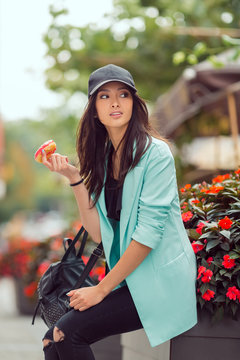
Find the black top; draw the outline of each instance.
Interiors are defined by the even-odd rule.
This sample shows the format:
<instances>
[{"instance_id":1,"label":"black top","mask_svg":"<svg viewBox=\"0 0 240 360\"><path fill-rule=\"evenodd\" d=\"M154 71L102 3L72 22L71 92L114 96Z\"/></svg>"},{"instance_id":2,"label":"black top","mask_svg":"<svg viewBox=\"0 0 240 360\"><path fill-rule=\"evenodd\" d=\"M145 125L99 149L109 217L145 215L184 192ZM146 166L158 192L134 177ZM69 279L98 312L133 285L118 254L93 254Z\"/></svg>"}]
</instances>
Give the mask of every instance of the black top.
<instances>
[{"instance_id":1,"label":"black top","mask_svg":"<svg viewBox=\"0 0 240 360\"><path fill-rule=\"evenodd\" d=\"M105 200L107 212L107 217L118 221L120 220L120 216L122 205L122 186L118 186L119 184L118 180L114 179L112 176L108 175L107 180L105 184Z\"/></svg>"}]
</instances>

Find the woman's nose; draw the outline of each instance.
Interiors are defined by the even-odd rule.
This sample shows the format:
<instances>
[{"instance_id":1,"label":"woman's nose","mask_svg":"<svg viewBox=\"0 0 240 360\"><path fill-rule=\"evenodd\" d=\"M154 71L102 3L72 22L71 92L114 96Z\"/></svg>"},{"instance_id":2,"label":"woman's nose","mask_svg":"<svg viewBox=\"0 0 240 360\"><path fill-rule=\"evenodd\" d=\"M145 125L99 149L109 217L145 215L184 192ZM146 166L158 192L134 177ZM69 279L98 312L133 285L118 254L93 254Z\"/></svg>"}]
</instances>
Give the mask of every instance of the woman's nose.
<instances>
[{"instance_id":1,"label":"woman's nose","mask_svg":"<svg viewBox=\"0 0 240 360\"><path fill-rule=\"evenodd\" d=\"M113 107L111 108L115 108L119 107L119 104L117 102L113 102L111 106Z\"/></svg>"},{"instance_id":2,"label":"woman's nose","mask_svg":"<svg viewBox=\"0 0 240 360\"><path fill-rule=\"evenodd\" d=\"M111 105L113 107L111 108L119 107L119 103L117 98L114 98Z\"/></svg>"}]
</instances>

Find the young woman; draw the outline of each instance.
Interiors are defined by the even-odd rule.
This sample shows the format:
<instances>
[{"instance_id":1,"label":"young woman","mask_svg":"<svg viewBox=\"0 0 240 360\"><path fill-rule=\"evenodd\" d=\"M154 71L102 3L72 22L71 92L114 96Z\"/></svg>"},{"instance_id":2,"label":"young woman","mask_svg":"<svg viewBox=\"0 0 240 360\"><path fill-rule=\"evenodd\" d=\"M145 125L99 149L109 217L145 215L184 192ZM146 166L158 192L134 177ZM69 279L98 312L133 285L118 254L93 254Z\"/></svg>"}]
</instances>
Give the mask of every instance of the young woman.
<instances>
[{"instance_id":1,"label":"young woman","mask_svg":"<svg viewBox=\"0 0 240 360\"><path fill-rule=\"evenodd\" d=\"M194 326L197 321L195 287L196 269L195 256L183 225L181 217L173 157L166 142L150 128L146 105L138 95L131 73L122 68L111 64L95 70L89 78L89 102L80 124L77 139L77 149L80 165L80 170L68 163L66 156L54 153L48 161L43 152L43 164L49 169L67 177L75 195L83 225L97 244L102 241L109 271L103 280L96 286L69 291L70 305L73 309L62 317L46 334L43 341L46 360L78 360L93 360L94 356L90 347L92 343L111 335L132 331L143 327L152 346L156 346Z\"/></svg>"}]
</instances>

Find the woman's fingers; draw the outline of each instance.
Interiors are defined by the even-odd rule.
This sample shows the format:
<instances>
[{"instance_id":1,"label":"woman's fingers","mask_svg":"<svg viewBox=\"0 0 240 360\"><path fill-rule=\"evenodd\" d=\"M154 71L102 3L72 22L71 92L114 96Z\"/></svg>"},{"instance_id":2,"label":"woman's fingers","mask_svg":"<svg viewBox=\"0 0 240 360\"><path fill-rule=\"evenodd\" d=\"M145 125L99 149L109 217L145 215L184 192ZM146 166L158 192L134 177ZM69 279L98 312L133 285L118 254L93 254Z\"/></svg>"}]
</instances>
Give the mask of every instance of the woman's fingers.
<instances>
[{"instance_id":1,"label":"woman's fingers","mask_svg":"<svg viewBox=\"0 0 240 360\"><path fill-rule=\"evenodd\" d=\"M47 161L46 153L44 151L42 154L42 163L46 166L52 171L61 173L62 170L65 170L68 164L67 156L64 156L57 153L51 155Z\"/></svg>"},{"instance_id":2,"label":"woman's fingers","mask_svg":"<svg viewBox=\"0 0 240 360\"><path fill-rule=\"evenodd\" d=\"M52 171L52 166L51 162L48 161L47 158L46 154L44 150L42 150L42 161L43 165L44 165Z\"/></svg>"},{"instance_id":3,"label":"woman's fingers","mask_svg":"<svg viewBox=\"0 0 240 360\"><path fill-rule=\"evenodd\" d=\"M52 154L47 160L46 152L42 152L42 162L50 171L59 173L60 174L68 178L69 180L73 178L79 177L79 170L74 166L69 163L68 160L67 156L56 153Z\"/></svg>"}]
</instances>

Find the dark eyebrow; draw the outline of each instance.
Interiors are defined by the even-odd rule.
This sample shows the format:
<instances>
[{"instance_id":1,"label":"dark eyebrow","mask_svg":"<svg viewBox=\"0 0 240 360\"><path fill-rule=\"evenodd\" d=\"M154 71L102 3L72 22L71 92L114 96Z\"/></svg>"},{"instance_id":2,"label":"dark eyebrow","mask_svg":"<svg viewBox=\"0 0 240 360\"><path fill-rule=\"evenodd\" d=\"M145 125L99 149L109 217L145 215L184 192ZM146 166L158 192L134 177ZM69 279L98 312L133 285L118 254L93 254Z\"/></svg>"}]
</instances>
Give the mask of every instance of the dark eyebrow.
<instances>
[{"instance_id":1,"label":"dark eyebrow","mask_svg":"<svg viewBox=\"0 0 240 360\"><path fill-rule=\"evenodd\" d=\"M128 90L129 92L129 89L128 88L124 86L124 87L119 88L117 89L118 91L123 90ZM100 92L105 91L106 92L110 92L110 90L106 88L103 88L98 91Z\"/></svg>"}]
</instances>

